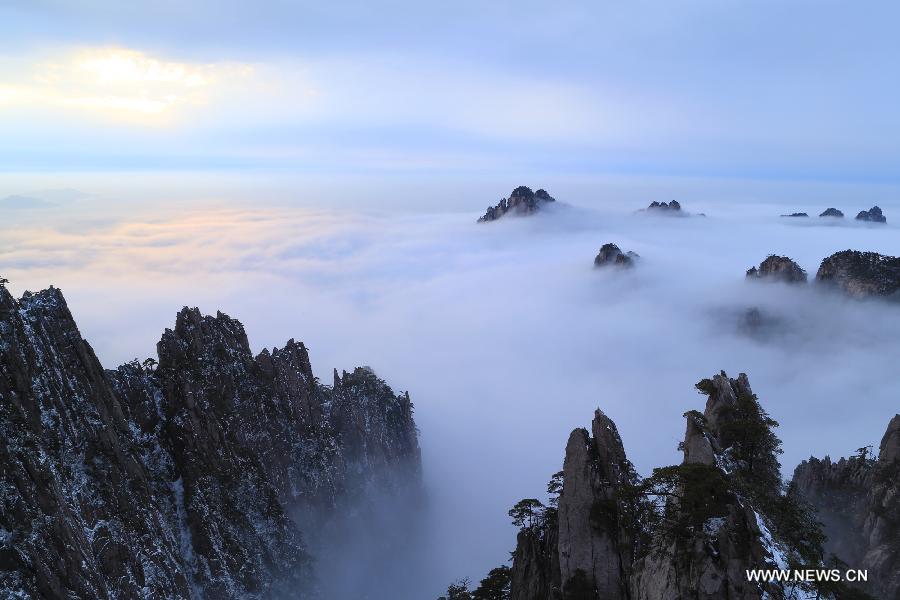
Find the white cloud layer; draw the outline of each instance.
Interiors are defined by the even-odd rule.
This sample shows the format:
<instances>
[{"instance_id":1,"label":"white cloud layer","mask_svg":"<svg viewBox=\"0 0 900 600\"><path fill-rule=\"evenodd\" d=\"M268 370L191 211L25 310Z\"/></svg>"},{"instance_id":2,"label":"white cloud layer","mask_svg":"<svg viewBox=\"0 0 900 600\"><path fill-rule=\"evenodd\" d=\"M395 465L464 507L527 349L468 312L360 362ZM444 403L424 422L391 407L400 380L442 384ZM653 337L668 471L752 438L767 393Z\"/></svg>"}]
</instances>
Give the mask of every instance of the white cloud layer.
<instances>
[{"instance_id":1,"label":"white cloud layer","mask_svg":"<svg viewBox=\"0 0 900 600\"><path fill-rule=\"evenodd\" d=\"M809 454L838 456L877 441L897 405L900 384L893 375L900 337L900 309L894 305L854 302L809 290L744 283L743 271L772 253L789 254L813 275L822 257L850 247L900 255L900 204L882 204L890 223L877 227L781 219L776 215L790 210L824 210L816 197L789 205L722 203L684 199L685 208L710 214L706 219L660 219L632 214L631 209L646 204L612 192L608 197L580 195L585 207L565 206L535 218L475 225L476 213L373 213L269 204L127 205L128 217L84 201L17 213L18 223L3 225L0 270L16 290L56 284L64 290L83 332L107 364L149 354L181 304L199 305L206 313L220 309L244 322L255 351L295 337L308 343L317 373L368 363L396 389L409 389L415 403L432 510L422 548L412 548L416 578L386 581L398 598L434 597L449 580L465 575L476 578L505 560L515 541L505 511L519 498L540 495L549 476L560 468L568 431L587 424L597 405L618 422L629 455L641 471L680 460L676 448L684 429L682 412L701 406L692 384L723 369L733 375L745 370L764 406L780 421L786 471ZM631 273L593 271L593 254L607 240L642 255L640 266ZM759 306L783 320L784 330L767 340L748 337L736 326L740 313L749 306ZM835 205L852 215L860 201L846 198ZM561 201L571 199L548 186Z\"/></svg>"}]
</instances>

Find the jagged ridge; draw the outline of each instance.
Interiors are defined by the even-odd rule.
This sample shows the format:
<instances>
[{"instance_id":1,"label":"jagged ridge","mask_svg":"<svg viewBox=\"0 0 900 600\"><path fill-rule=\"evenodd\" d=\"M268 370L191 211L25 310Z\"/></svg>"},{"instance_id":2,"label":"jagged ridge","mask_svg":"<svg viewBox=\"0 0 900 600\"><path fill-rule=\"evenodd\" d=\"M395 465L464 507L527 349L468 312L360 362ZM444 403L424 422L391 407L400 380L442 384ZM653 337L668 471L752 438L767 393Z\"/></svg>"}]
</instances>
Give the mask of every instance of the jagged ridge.
<instances>
[{"instance_id":1,"label":"jagged ridge","mask_svg":"<svg viewBox=\"0 0 900 600\"><path fill-rule=\"evenodd\" d=\"M848 592L846 587L748 581L745 570L824 565L820 529L794 489L782 487L779 462L780 442L771 429L777 425L760 406L745 374L733 380L722 373L699 383L696 388L708 397L704 412L688 411L682 464L654 470L652 476L641 480L628 460L615 424L597 409L590 432L580 428L572 432L567 443L560 496L545 508L534 499L521 502L510 513L521 527L513 557L510 598L514 600L604 600L625 599L660 600L676 598L721 599L787 598L799 592L835 597Z\"/></svg>"},{"instance_id":2,"label":"jagged ridge","mask_svg":"<svg viewBox=\"0 0 900 600\"><path fill-rule=\"evenodd\" d=\"M303 598L315 593L313 561L306 551L299 526L334 513L342 504L363 496L367 487L418 486L420 465L417 437L409 394L397 395L367 367L335 377L333 388L320 384L312 374L306 347L291 340L282 348L252 356L242 324L226 315L202 316L197 309L183 309L158 344L159 365L133 363L105 372L87 342L83 340L59 290L53 288L16 300L0 285L0 577L0 597L169 598Z\"/></svg>"}]
</instances>

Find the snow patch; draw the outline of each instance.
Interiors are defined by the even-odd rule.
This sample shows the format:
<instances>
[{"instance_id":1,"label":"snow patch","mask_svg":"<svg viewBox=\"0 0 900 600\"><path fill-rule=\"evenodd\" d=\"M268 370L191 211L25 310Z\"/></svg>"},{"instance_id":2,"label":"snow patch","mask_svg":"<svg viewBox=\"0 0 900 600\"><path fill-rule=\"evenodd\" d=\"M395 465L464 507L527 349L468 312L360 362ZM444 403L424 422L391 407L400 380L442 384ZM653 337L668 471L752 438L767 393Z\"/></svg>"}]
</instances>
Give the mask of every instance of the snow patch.
<instances>
[{"instance_id":1,"label":"snow patch","mask_svg":"<svg viewBox=\"0 0 900 600\"><path fill-rule=\"evenodd\" d=\"M193 596L202 597L201 592L194 579L194 574L195 554L192 541L192 536L188 525L184 497L184 489L183 478L180 477L171 483L171 488L174 494L178 525L178 535L181 554L186 566L186 573Z\"/></svg>"},{"instance_id":2,"label":"snow patch","mask_svg":"<svg viewBox=\"0 0 900 600\"><path fill-rule=\"evenodd\" d=\"M761 540L767 553L772 559L778 568L786 571L789 567L787 559L783 550L778 547L771 533L760 514L754 510L756 522L761 534Z\"/></svg>"},{"instance_id":3,"label":"snow patch","mask_svg":"<svg viewBox=\"0 0 900 600\"><path fill-rule=\"evenodd\" d=\"M721 517L714 517L706 520L703 524L703 532L709 537L718 537L718 534L724 526L727 518Z\"/></svg>"}]
</instances>

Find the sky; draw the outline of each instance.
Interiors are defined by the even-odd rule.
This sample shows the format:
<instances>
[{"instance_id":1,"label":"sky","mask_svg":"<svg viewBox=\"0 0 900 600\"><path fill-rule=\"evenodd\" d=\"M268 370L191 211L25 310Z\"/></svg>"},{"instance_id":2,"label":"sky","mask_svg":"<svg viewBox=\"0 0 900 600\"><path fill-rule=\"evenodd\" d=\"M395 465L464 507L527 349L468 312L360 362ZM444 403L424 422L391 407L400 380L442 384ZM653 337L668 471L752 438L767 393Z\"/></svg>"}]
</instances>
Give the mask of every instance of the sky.
<instances>
[{"instance_id":1,"label":"sky","mask_svg":"<svg viewBox=\"0 0 900 600\"><path fill-rule=\"evenodd\" d=\"M478 174L542 170L573 175L609 173L706 177L896 181L900 175L900 73L894 68L900 42L893 30L900 8L892 2L758 1L495 3L471 2L185 2L123 3L99 0L60 2L7 0L0 5L0 164L5 171L208 170L281 170L310 173L377 173Z\"/></svg>"},{"instance_id":2,"label":"sky","mask_svg":"<svg viewBox=\"0 0 900 600\"><path fill-rule=\"evenodd\" d=\"M747 372L761 402L780 423L785 474L809 454L843 456L880 439L900 393L894 372L900 334L896 305L850 302L817 289L748 285L743 272L773 252L793 257L813 277L821 259L846 247L900 256L900 92L898 3L816 1L540 2L145 2L0 2L0 269L15 294L56 285L62 289L83 334L106 367L152 354L161 333L184 304L242 320L254 352L295 338L308 344L315 372L326 381L332 370L368 364L396 390L409 390L416 407L430 511L420 542L409 545L412 579L382 577L389 598L434 598L453 578L479 578L508 558L516 538L505 511L520 498L539 496L560 465L569 431L588 424L597 406L615 420L639 472L678 462L684 411L703 407L692 384L719 371ZM475 219L518 185L545 188L560 202L540 216L476 226ZM595 271L592 258L606 241L643 256L631 273ZM757 305L781 324L773 335L749 336L739 328L740 315ZM673 200L706 218L656 219L635 211L655 200ZM888 224L870 227L851 218L876 203L884 209ZM814 216L833 205L852 217L838 222ZM361 565L335 566L349 582ZM778 217L795 211L809 212L810 220Z\"/></svg>"}]
</instances>

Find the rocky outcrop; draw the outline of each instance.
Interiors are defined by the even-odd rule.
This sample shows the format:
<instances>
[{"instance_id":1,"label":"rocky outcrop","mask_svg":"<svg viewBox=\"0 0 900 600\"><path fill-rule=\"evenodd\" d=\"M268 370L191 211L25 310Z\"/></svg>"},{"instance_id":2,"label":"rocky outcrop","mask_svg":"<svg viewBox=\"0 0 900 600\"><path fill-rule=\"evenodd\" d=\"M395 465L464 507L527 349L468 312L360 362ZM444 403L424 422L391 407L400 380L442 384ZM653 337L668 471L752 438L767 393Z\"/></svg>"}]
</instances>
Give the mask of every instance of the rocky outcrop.
<instances>
[{"instance_id":1,"label":"rocky outcrop","mask_svg":"<svg viewBox=\"0 0 900 600\"><path fill-rule=\"evenodd\" d=\"M310 556L302 536L313 523L337 517L345 505L366 498L367 490L418 487L420 465L417 438L408 394L396 395L367 368L337 376L332 387L321 385L312 373L306 348L292 339L283 348L252 355L242 324L226 315L204 316L196 309L183 309L157 345L158 361L134 362L106 372L80 333L61 293L53 288L16 300L0 285L0 597L57 598L306 598L315 593L314 557Z\"/></svg>"},{"instance_id":2,"label":"rocky outcrop","mask_svg":"<svg viewBox=\"0 0 900 600\"><path fill-rule=\"evenodd\" d=\"M563 592L578 587L588 587L602 598L626 597L631 566L631 535L625 526L623 514L626 509L618 496L618 491L633 483L633 468L626 458L620 437L614 423L598 409L595 413L590 434L585 429L577 429L570 435L566 450L563 471L563 488L559 497L558 538L559 566Z\"/></svg>"},{"instance_id":3,"label":"rocky outcrop","mask_svg":"<svg viewBox=\"0 0 900 600\"><path fill-rule=\"evenodd\" d=\"M496 220L508 214L527 215L535 213L543 206L556 201L543 188L533 192L529 187L519 186L513 190L508 198L503 198L496 206L488 207L485 214L479 218L477 222L488 222Z\"/></svg>"},{"instance_id":4,"label":"rocky outcrop","mask_svg":"<svg viewBox=\"0 0 900 600\"><path fill-rule=\"evenodd\" d=\"M516 547L512 557L511 582L512 598L551 600L563 600L560 580L559 531L553 513L541 526L524 528L518 533Z\"/></svg>"},{"instance_id":5,"label":"rocky outcrop","mask_svg":"<svg viewBox=\"0 0 900 600\"><path fill-rule=\"evenodd\" d=\"M828 208L820 214L819 217L824 217L843 218L845 213L835 208Z\"/></svg>"},{"instance_id":6,"label":"rocky outcrop","mask_svg":"<svg viewBox=\"0 0 900 600\"><path fill-rule=\"evenodd\" d=\"M798 466L794 473L793 482L800 495L814 506L827 534L825 550L852 569L864 569L868 571L868 580L862 588L877 598L892 599L900 598L900 415L894 415L881 442L878 456L874 458L866 448L861 448L856 456L833 462L828 456L823 459L811 458Z\"/></svg>"},{"instance_id":7,"label":"rocky outcrop","mask_svg":"<svg viewBox=\"0 0 900 600\"><path fill-rule=\"evenodd\" d=\"M799 217L801 218L810 216L807 214L809 213L801 212L793 212L795 213L787 214L783 214L779 216L784 217Z\"/></svg>"},{"instance_id":8,"label":"rocky outcrop","mask_svg":"<svg viewBox=\"0 0 900 600\"><path fill-rule=\"evenodd\" d=\"M834 254L823 260L816 275L817 283L834 287L856 298L881 297L896 299L900 290L900 257L887 256L872 252L845 250Z\"/></svg>"},{"instance_id":9,"label":"rocky outcrop","mask_svg":"<svg viewBox=\"0 0 900 600\"><path fill-rule=\"evenodd\" d=\"M793 284L806 283L807 279L807 274L798 264L788 257L784 256L770 255L758 266L750 268L746 273L747 280L761 280Z\"/></svg>"},{"instance_id":10,"label":"rocky outcrop","mask_svg":"<svg viewBox=\"0 0 900 600\"><path fill-rule=\"evenodd\" d=\"M748 582L746 569L786 568L788 564L815 564L819 557L814 541L816 531L803 529L803 508L782 490L777 458L780 442L771 431L775 424L757 402L745 374L733 380L722 373L696 385L708 398L703 412L688 411L682 464L658 469L647 479L638 478L626 456L614 422L597 410L590 430L576 429L568 438L558 510L551 506L520 533L513 557L512 600L555 600L573 598L588 600L665 600L677 598L719 599L726 598L755 599L788 597L789 584ZM559 574L553 572L552 542L536 552L533 540L552 540L555 532Z\"/></svg>"},{"instance_id":11,"label":"rocky outcrop","mask_svg":"<svg viewBox=\"0 0 900 600\"><path fill-rule=\"evenodd\" d=\"M610 243L606 243L601 248L594 260L595 267L599 267L614 266L622 268L628 268L633 267L636 260L640 258L639 255L631 251L624 253L616 244Z\"/></svg>"},{"instance_id":12,"label":"rocky outcrop","mask_svg":"<svg viewBox=\"0 0 900 600\"><path fill-rule=\"evenodd\" d=\"M774 533L776 519L763 507L780 496L777 457L777 440L769 431L758 440L768 449L758 453L750 450L741 429L750 422L762 432L772 425L756 401L745 374L731 380L723 373L698 383L698 388L708 396L704 412L686 412L687 424L682 450L685 457L672 486L676 500L668 500L663 511L663 526L652 534L652 546L663 551L649 552L635 564L631 598L645 599L688 598L760 598L780 594L776 585L748 582L746 569L773 567L784 561L789 545Z\"/></svg>"},{"instance_id":13,"label":"rocky outcrop","mask_svg":"<svg viewBox=\"0 0 900 600\"><path fill-rule=\"evenodd\" d=\"M662 202L654 201L644 210L655 213L673 215L685 215L679 202L675 200L668 202Z\"/></svg>"},{"instance_id":14,"label":"rocky outcrop","mask_svg":"<svg viewBox=\"0 0 900 600\"><path fill-rule=\"evenodd\" d=\"M882 208L875 206L867 211L861 211L856 215L856 220L870 222L885 223L887 218L883 215Z\"/></svg>"}]
</instances>

